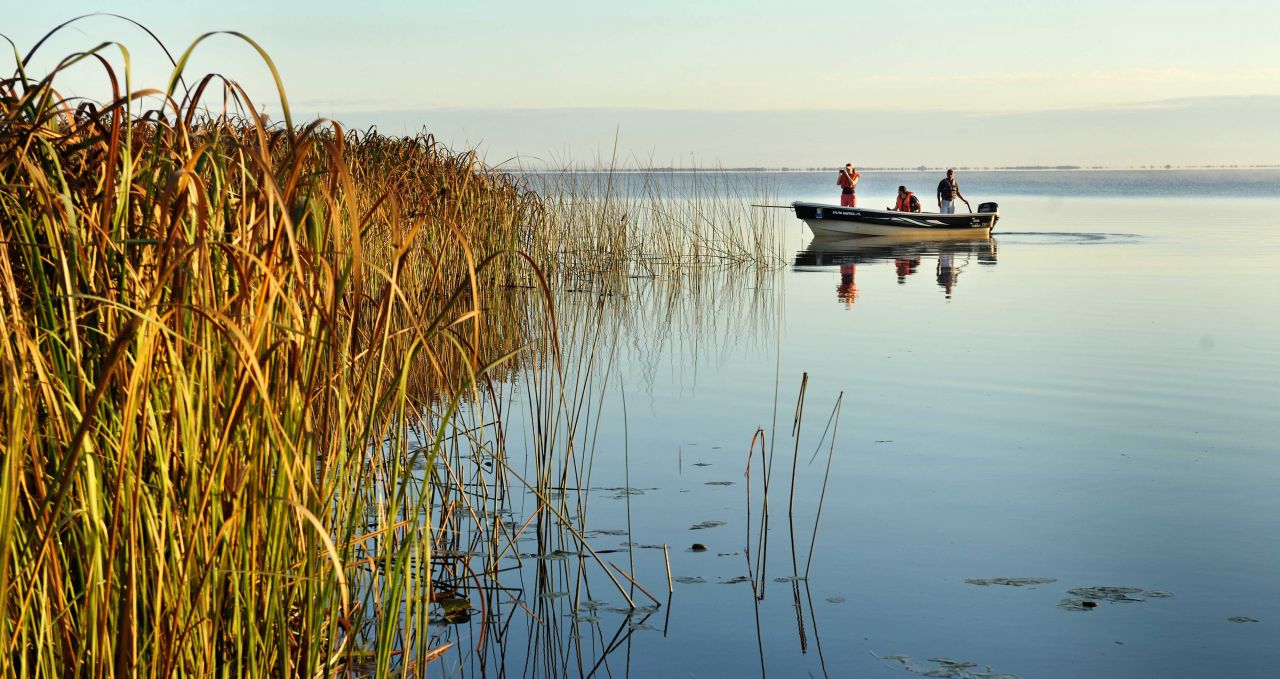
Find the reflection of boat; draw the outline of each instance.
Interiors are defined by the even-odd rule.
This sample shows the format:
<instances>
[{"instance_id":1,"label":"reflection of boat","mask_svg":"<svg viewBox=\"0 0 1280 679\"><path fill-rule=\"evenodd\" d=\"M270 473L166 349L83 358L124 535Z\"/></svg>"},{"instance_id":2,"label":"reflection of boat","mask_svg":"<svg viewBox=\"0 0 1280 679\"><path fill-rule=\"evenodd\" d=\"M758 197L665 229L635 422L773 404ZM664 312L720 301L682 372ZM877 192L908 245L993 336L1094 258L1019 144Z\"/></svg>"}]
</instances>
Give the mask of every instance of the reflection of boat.
<instances>
[{"instance_id":1,"label":"reflection of boat","mask_svg":"<svg viewBox=\"0 0 1280 679\"><path fill-rule=\"evenodd\" d=\"M941 214L924 212L916 213L853 207L845 207L796 201L791 204L797 216L808 225L815 237L848 236L905 236L922 239L957 237L966 238L989 235L998 219L998 207L996 203L981 203L976 213Z\"/></svg>"},{"instance_id":2,"label":"reflection of boat","mask_svg":"<svg viewBox=\"0 0 1280 679\"><path fill-rule=\"evenodd\" d=\"M936 282L950 300L961 272L967 264L975 259L981 265L994 265L997 260L996 240L988 236L966 239L921 240L886 236L837 239L815 238L806 249L796 253L793 271L829 271L831 267L840 267L841 282L837 289L837 299L849 307L859 296L853 281L856 265L880 261L893 262L898 284L904 284L909 277L918 272L925 256L936 257Z\"/></svg>"},{"instance_id":3,"label":"reflection of boat","mask_svg":"<svg viewBox=\"0 0 1280 679\"><path fill-rule=\"evenodd\" d=\"M953 255L974 256L980 264L992 264L996 262L997 247L995 238L988 237L942 240L923 240L886 236L876 237L857 237L841 239L814 238L805 249L796 253L794 267L799 270L853 263L861 263L879 261L908 261L923 255Z\"/></svg>"}]
</instances>

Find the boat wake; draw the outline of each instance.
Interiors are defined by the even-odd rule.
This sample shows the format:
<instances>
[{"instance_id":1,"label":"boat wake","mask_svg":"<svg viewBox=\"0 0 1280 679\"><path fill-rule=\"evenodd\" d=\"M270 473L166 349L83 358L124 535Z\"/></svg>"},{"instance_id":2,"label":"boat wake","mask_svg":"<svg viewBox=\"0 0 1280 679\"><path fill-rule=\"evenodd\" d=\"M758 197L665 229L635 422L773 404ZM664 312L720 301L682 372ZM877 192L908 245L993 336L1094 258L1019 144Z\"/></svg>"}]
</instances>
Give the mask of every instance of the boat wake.
<instances>
[{"instance_id":1,"label":"boat wake","mask_svg":"<svg viewBox=\"0 0 1280 679\"><path fill-rule=\"evenodd\" d=\"M1144 239L1139 234L1125 233L1092 233L1070 232L1002 232L993 234L1002 245L1013 244L1075 245L1108 243L1113 244L1138 242Z\"/></svg>"}]
</instances>

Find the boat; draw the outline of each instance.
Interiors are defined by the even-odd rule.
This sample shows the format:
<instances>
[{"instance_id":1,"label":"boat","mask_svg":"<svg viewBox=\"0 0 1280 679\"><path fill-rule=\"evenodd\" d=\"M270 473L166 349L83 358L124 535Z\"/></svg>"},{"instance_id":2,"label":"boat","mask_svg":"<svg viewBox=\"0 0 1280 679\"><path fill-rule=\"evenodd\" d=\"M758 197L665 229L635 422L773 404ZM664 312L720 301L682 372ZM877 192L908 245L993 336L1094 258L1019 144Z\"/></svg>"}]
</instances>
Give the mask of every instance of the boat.
<instances>
[{"instance_id":1,"label":"boat","mask_svg":"<svg viewBox=\"0 0 1280 679\"><path fill-rule=\"evenodd\" d=\"M989 236L998 219L998 205L993 202L981 203L976 212L947 214L924 212L915 213L867 208L847 207L798 201L791 205L797 217L807 224L815 237L884 236L901 236L924 240L944 238L969 238Z\"/></svg>"}]
</instances>

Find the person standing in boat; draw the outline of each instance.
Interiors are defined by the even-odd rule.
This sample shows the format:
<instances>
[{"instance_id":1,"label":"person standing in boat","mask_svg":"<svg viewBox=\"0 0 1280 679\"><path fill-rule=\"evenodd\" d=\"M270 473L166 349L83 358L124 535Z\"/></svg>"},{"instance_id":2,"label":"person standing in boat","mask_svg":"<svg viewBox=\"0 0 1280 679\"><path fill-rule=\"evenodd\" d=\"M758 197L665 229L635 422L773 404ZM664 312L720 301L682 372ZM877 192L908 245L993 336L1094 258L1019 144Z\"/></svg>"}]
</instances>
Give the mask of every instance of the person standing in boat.
<instances>
[{"instance_id":1,"label":"person standing in boat","mask_svg":"<svg viewBox=\"0 0 1280 679\"><path fill-rule=\"evenodd\" d=\"M891 210L903 212L921 212L921 207L920 202L913 192L909 191L906 186L899 186L896 204Z\"/></svg>"},{"instance_id":2,"label":"person standing in boat","mask_svg":"<svg viewBox=\"0 0 1280 679\"><path fill-rule=\"evenodd\" d=\"M851 163L847 163L841 171L838 177L837 184L841 190L840 206L844 207L856 207L856 186L860 178L860 174Z\"/></svg>"},{"instance_id":3,"label":"person standing in boat","mask_svg":"<svg viewBox=\"0 0 1280 679\"><path fill-rule=\"evenodd\" d=\"M968 205L968 201L961 194L958 184L954 176L954 169L947 169L946 176L938 185L937 190L937 196L939 208L939 212L945 214L952 214L956 211L954 202L957 197Z\"/></svg>"}]
</instances>

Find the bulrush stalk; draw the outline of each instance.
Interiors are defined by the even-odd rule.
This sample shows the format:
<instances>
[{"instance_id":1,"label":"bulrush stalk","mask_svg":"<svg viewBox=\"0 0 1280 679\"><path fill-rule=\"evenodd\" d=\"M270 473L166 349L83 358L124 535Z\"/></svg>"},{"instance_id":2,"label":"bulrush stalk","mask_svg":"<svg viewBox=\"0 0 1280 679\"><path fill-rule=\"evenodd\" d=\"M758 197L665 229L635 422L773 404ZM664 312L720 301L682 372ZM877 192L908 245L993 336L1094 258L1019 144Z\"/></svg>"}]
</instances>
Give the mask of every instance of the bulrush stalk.
<instances>
[{"instance_id":1,"label":"bulrush stalk","mask_svg":"<svg viewBox=\"0 0 1280 679\"><path fill-rule=\"evenodd\" d=\"M540 203L508 177L488 171L470 154L450 154L427 135L403 140L346 131L336 124L268 127L239 88L206 78L147 112L124 93L104 106L63 104L52 76L35 83L20 72L0 82L0 352L0 405L0 676L325 676L366 657L369 672L383 676L413 669L431 657L426 631L430 590L430 489L412 469L430 469L448 435L449 408L484 379L485 368L523 344L520 326L484 319L482 296L495 282L537 277L511 257L537 219ZM202 108L200 93L221 88L233 111L215 117ZM66 60L68 68L96 53Z\"/></svg>"},{"instance_id":2,"label":"bulrush stalk","mask_svg":"<svg viewBox=\"0 0 1280 679\"><path fill-rule=\"evenodd\" d=\"M588 569L635 608L626 584L649 596L634 570L614 566L586 544L587 502L606 393L617 388L614 361L626 332L640 349L665 345L681 322L716 342L740 341L707 325L704 305L734 305L748 326L772 319L760 276L781 261L777 225L713 171L675 183L646 174L504 173L486 166L474 153L445 150L430 134L399 138L322 121L294 124L278 77L285 124L270 125L237 84L182 73L189 56L209 40L246 40L276 75L267 54L246 36L210 33L177 58L168 90L129 91L129 76L110 65L125 49L108 43L67 58L44 80L32 80L21 66L0 84L0 539L0 677L294 677L415 675L444 654L445 633L428 625L480 616L478 638L453 647L487 662L496 654L490 612L514 602L537 623L565 619L553 598L520 598L498 583L504 572L525 567L517 539L536 538L540 591L589 603ZM63 70L91 66L105 73L115 92L105 104L67 101L55 87ZM524 413L526 461L508 459L505 413ZM513 512L514 485L532 490L533 507ZM753 290L722 272L754 270Z\"/></svg>"}]
</instances>

